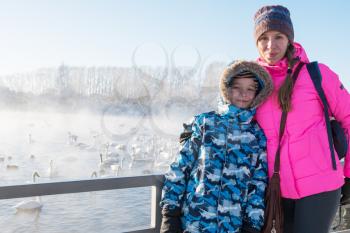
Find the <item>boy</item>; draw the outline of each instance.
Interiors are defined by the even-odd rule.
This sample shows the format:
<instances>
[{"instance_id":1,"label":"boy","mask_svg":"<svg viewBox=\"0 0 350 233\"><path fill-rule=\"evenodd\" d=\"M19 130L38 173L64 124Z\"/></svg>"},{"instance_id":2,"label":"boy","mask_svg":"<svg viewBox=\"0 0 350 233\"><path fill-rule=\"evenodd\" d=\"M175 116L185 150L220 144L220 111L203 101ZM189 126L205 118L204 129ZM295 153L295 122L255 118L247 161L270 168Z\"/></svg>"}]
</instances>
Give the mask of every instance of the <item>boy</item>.
<instances>
[{"instance_id":1,"label":"boy","mask_svg":"<svg viewBox=\"0 0 350 233\"><path fill-rule=\"evenodd\" d=\"M195 116L191 124L190 136L183 141L177 160L170 165L170 170L165 176L161 205L163 218L161 228L162 233L186 232L197 233L260 232L263 224L264 208L264 198L267 181L266 140L262 131L253 118L255 114L256 107L266 99L273 89L270 75L260 66L256 62L238 61L228 66L223 72L220 82L221 96L222 100L217 111L199 114Z\"/></svg>"}]
</instances>

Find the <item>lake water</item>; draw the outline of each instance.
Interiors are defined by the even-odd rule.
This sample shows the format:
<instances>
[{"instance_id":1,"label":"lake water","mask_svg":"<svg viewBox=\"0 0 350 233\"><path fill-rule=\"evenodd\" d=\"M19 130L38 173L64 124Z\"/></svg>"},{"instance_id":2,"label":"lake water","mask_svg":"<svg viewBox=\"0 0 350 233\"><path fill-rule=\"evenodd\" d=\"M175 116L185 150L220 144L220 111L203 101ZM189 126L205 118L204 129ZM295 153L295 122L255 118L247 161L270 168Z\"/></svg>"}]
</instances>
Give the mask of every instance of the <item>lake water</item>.
<instances>
[{"instance_id":1,"label":"lake water","mask_svg":"<svg viewBox=\"0 0 350 233\"><path fill-rule=\"evenodd\" d=\"M0 185L11 185L32 182L32 175L35 170L41 175L35 182L45 182L67 180L88 179L94 171L103 176L115 176L115 171L102 173L99 169L100 159L100 153L107 155L117 145L124 145L127 154L137 154L137 149L143 157L141 161L151 159L149 163L131 165L130 157L125 158L123 168L119 170L118 176L128 176L164 172L166 165L171 162L177 149L176 137L181 130L181 123L193 116L192 112L180 111L174 108L171 114L160 113L157 117L147 117L134 112L123 115L94 114L86 112L72 114L52 112L10 112L2 111L0 115ZM2 233L67 233L122 232L128 230L149 227L151 219L151 188L143 188L48 196L40 197L43 204L41 211L27 212L16 211L13 206L23 200L30 200L31 198L0 200L0 228ZM350 227L349 210L345 217L345 221L339 229L346 229ZM73 143L68 132L78 137ZM10 169L8 165L16 166L16 169ZM162 166L155 166L157 160Z\"/></svg>"},{"instance_id":2,"label":"lake water","mask_svg":"<svg viewBox=\"0 0 350 233\"><path fill-rule=\"evenodd\" d=\"M143 156L141 162L131 165L130 156L126 158L122 169L118 171L118 176L129 176L164 172L166 165L171 162L176 144L175 136L181 129L181 123L186 119L179 117L175 120L159 116L155 126L154 119L136 114L132 114L125 116L114 116L106 114L94 114L86 112L77 114L71 114L52 112L7 112L3 111L0 115L0 185L11 185L32 182L32 174L36 170L40 175L35 182L46 182L66 180L88 179L94 171L103 176L116 176L113 171L99 173L100 154L106 154L113 151L114 145L124 145L127 154L131 154L139 148L139 156ZM134 189L105 191L87 193L46 196L41 197L42 209L38 212L18 212L13 206L23 200L30 200L31 198L0 200L0 228L2 233L24 232L47 233L76 232L121 232L128 229L146 228L150 225L151 201L151 187ZM159 156L155 158L155 154L165 155L162 166L154 166L155 162L161 160ZM77 140L72 142L67 132L77 136ZM142 164L146 159L150 159L149 163Z\"/></svg>"}]
</instances>

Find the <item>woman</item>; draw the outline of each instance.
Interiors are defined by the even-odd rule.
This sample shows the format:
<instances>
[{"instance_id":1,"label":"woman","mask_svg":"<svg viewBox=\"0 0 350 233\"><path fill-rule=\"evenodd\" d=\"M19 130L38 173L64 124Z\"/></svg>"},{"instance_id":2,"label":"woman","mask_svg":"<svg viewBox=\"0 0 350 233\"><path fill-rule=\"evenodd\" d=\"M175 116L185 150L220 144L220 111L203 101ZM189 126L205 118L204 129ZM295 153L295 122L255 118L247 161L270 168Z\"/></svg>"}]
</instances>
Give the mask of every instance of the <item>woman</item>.
<instances>
[{"instance_id":1,"label":"woman","mask_svg":"<svg viewBox=\"0 0 350 233\"><path fill-rule=\"evenodd\" d=\"M289 10L282 6L274 5L261 7L256 13L254 18L255 24L255 40L260 56L257 61L271 74L274 85L274 91L267 101L258 108L256 118L267 137L268 167L270 177L272 176L274 165L274 159L279 142L278 138L282 109L288 112L288 117L283 137L281 141L281 155L280 175L281 192L284 211L284 233L325 233L329 231L338 206L341 193L341 188L344 183L344 177L350 177L350 156L346 156L344 171L337 157L336 168L333 168L323 110L323 106L305 65L301 69L295 84L293 84L292 73L300 62L308 63L309 61L305 52L301 45L294 42L294 32ZM350 97L334 72L324 64L318 64L322 77L322 85L332 113L346 131L350 131Z\"/></svg>"}]
</instances>

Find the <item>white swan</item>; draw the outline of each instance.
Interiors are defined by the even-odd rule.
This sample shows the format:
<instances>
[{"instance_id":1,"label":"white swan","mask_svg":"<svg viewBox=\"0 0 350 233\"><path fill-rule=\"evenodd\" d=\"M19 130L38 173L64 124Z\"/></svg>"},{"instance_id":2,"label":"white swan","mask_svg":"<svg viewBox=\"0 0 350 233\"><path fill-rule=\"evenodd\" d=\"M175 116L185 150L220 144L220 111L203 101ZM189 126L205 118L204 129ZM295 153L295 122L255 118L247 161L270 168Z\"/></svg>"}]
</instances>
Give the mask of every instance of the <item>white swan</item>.
<instances>
[{"instance_id":1,"label":"white swan","mask_svg":"<svg viewBox=\"0 0 350 233\"><path fill-rule=\"evenodd\" d=\"M40 197L36 196L34 200L31 200L23 201L14 206L13 208L17 209L17 211L30 211L41 210L41 209L43 205L41 202ZM41 176L36 172L34 172L33 175L33 183L35 183L35 178Z\"/></svg>"},{"instance_id":2,"label":"white swan","mask_svg":"<svg viewBox=\"0 0 350 233\"><path fill-rule=\"evenodd\" d=\"M76 142L75 146L82 150L86 150L85 149L89 150L91 147L91 146L85 143L81 142L77 143Z\"/></svg>"},{"instance_id":3,"label":"white swan","mask_svg":"<svg viewBox=\"0 0 350 233\"><path fill-rule=\"evenodd\" d=\"M103 161L103 156L104 155L100 154L100 158L99 171L100 175L104 175L112 170L114 171L115 173L117 167L116 166L112 169L112 165L116 165L120 166L120 160L116 158L108 158L104 160Z\"/></svg>"},{"instance_id":4,"label":"white swan","mask_svg":"<svg viewBox=\"0 0 350 233\"><path fill-rule=\"evenodd\" d=\"M73 144L77 143L78 136L73 134L69 131L68 132L68 143L69 145L73 145Z\"/></svg>"},{"instance_id":5,"label":"white swan","mask_svg":"<svg viewBox=\"0 0 350 233\"><path fill-rule=\"evenodd\" d=\"M93 178L95 177L96 179L98 176L96 171L93 171L90 177Z\"/></svg>"},{"instance_id":6,"label":"white swan","mask_svg":"<svg viewBox=\"0 0 350 233\"><path fill-rule=\"evenodd\" d=\"M33 144L35 141L35 139L34 141L31 134L28 134L28 140L29 144Z\"/></svg>"},{"instance_id":7,"label":"white swan","mask_svg":"<svg viewBox=\"0 0 350 233\"><path fill-rule=\"evenodd\" d=\"M48 169L48 174L49 178L53 178L58 176L58 172L56 168L55 166L54 168L53 161L54 160L50 160L50 167Z\"/></svg>"},{"instance_id":8,"label":"white swan","mask_svg":"<svg viewBox=\"0 0 350 233\"><path fill-rule=\"evenodd\" d=\"M114 165L110 165L111 170L113 171L115 176L118 176L119 174L120 168L121 170L121 165L117 164L112 164Z\"/></svg>"}]
</instances>

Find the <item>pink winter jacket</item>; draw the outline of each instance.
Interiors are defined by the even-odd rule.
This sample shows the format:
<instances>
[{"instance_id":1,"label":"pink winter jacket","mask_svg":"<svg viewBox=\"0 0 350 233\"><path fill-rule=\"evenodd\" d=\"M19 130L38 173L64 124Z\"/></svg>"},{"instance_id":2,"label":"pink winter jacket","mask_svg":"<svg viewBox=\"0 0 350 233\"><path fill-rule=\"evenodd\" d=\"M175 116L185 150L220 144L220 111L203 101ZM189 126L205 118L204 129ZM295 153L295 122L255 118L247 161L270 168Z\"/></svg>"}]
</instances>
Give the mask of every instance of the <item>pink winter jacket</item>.
<instances>
[{"instance_id":1,"label":"pink winter jacket","mask_svg":"<svg viewBox=\"0 0 350 233\"><path fill-rule=\"evenodd\" d=\"M306 66L304 65L300 72L294 87L292 97L292 109L288 114L284 135L281 141L281 164L280 171L282 196L286 198L298 199L307 196L337 189L343 185L344 181L344 175L350 178L350 152L346 155L344 170L337 157L337 170L333 170L324 116L322 103L308 73ZM277 99L278 91L286 76L287 68L287 63L285 59L272 66L268 65L262 60L258 58L258 63L266 68L272 77L274 85L274 91L267 101L258 108L256 118L266 135L267 140L268 162L269 174L270 178L273 172L275 154L278 146L278 134L280 125L281 113ZM339 80L338 76L324 64L319 64L320 69L322 76L322 85L331 110L337 120L341 122L342 126L350 133L350 96ZM299 43L295 43L296 51L296 56L299 56L303 62L309 62L304 50Z\"/></svg>"}]
</instances>

